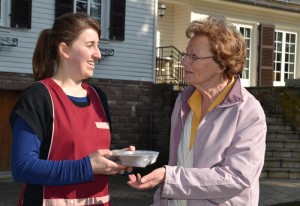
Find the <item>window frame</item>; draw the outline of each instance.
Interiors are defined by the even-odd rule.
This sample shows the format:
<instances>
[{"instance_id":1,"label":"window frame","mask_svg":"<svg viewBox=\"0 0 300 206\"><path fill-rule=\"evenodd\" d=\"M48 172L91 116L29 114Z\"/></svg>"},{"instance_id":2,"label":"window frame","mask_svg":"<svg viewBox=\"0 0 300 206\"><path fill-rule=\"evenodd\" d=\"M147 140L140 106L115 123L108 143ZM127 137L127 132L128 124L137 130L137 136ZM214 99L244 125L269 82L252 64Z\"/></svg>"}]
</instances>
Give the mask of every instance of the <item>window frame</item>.
<instances>
[{"instance_id":1,"label":"window frame","mask_svg":"<svg viewBox=\"0 0 300 206\"><path fill-rule=\"evenodd\" d=\"M101 0L101 15L99 18L97 15L96 19L100 19L101 29L101 34L100 38L103 39L109 39L109 27L110 17L109 12L110 10L111 0ZM90 15L91 9L91 4L94 2L91 0L86 0L87 6L87 14ZM73 0L73 12L76 13L77 11L77 7L76 9L77 2L83 1L81 0ZM94 17L96 16L91 16Z\"/></svg>"},{"instance_id":2,"label":"window frame","mask_svg":"<svg viewBox=\"0 0 300 206\"><path fill-rule=\"evenodd\" d=\"M1 17L0 15L0 27L10 27L10 17L9 12L11 9L11 1L9 0L10 1L4 0L0 0L0 11L1 9L0 13Z\"/></svg>"},{"instance_id":3,"label":"window frame","mask_svg":"<svg viewBox=\"0 0 300 206\"><path fill-rule=\"evenodd\" d=\"M233 23L233 24L239 32L241 28L246 29L250 29L250 33L248 38L249 40L249 45L246 44L247 48L246 58L245 67L244 65L243 73L247 72L248 74L248 78L243 78L242 73L241 76L241 81L244 87L245 86L250 86L250 81L252 77L252 71L251 73L252 63L252 52L253 34L253 25L238 23ZM245 35L242 34L244 38L245 38ZM249 56L247 56L248 53ZM248 61L248 66L247 64Z\"/></svg>"},{"instance_id":4,"label":"window frame","mask_svg":"<svg viewBox=\"0 0 300 206\"><path fill-rule=\"evenodd\" d=\"M274 86L285 86L285 80L289 79L291 78L285 78L285 74L288 73L292 73L293 75L293 80L296 76L297 62L297 45L298 37L297 32L279 29L275 29L274 52L274 83L273 81ZM286 45L290 43L291 42L287 43L286 38L286 34L291 34L295 35L295 40L294 44L295 48L294 53L294 61L292 62L294 66L293 72L285 71L285 65L287 64L291 65L291 62L286 61L286 57L287 53L291 54L291 53L286 51ZM282 33L281 50L282 51L278 51L278 41L277 36L278 38L278 33ZM280 72L280 81L276 81L276 74ZM277 59L279 53L281 53L281 57L279 62ZM280 69L278 72L276 68L279 63L280 65Z\"/></svg>"},{"instance_id":5,"label":"window frame","mask_svg":"<svg viewBox=\"0 0 300 206\"><path fill-rule=\"evenodd\" d=\"M107 15L106 20L101 23L102 31L103 31L100 37L101 39L105 39L108 38L109 40L124 41L125 39L125 29L126 7L126 0L101 0L105 2L107 6L102 6L103 12L104 10L103 15ZM55 0L55 18L56 18L66 13L70 12L74 12L74 10L75 0L72 1L68 0L69 1L63 0ZM109 8L111 9L106 9Z\"/></svg>"}]
</instances>

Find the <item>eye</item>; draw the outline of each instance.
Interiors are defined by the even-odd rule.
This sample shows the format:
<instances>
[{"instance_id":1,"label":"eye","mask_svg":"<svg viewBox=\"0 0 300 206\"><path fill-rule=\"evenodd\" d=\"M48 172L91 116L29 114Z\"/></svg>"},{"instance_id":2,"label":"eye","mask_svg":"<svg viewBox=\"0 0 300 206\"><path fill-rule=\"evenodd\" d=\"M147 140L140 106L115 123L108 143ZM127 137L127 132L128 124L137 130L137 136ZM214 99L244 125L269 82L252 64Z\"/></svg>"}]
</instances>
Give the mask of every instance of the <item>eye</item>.
<instances>
[{"instance_id":1,"label":"eye","mask_svg":"<svg viewBox=\"0 0 300 206\"><path fill-rule=\"evenodd\" d=\"M195 54L191 54L191 57L194 61L198 59L198 58Z\"/></svg>"}]
</instances>

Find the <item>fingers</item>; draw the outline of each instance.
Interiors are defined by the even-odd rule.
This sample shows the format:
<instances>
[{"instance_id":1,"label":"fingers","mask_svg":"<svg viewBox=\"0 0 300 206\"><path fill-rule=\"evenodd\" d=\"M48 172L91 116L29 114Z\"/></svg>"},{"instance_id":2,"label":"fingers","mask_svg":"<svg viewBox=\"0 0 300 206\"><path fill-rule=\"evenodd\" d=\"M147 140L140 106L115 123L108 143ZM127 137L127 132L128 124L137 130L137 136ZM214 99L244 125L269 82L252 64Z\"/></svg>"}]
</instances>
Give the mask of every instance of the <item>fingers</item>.
<instances>
[{"instance_id":1,"label":"fingers","mask_svg":"<svg viewBox=\"0 0 300 206\"><path fill-rule=\"evenodd\" d=\"M152 182L151 181L143 183L141 180L143 179L139 173L135 174L137 175L133 174L128 175L129 181L126 183L130 186L136 189L141 190L151 189L155 186L157 185L152 184Z\"/></svg>"},{"instance_id":2,"label":"fingers","mask_svg":"<svg viewBox=\"0 0 300 206\"><path fill-rule=\"evenodd\" d=\"M135 146L130 145L129 147L121 149L124 150L131 151L135 151Z\"/></svg>"}]
</instances>

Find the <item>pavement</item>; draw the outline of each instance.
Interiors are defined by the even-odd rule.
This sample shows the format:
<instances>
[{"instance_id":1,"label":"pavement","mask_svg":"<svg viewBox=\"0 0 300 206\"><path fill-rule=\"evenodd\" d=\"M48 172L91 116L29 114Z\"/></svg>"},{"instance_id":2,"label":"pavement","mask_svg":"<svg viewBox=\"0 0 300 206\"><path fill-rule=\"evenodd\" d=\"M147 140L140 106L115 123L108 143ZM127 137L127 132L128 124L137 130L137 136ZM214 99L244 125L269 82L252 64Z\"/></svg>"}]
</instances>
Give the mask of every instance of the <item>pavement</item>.
<instances>
[{"instance_id":1,"label":"pavement","mask_svg":"<svg viewBox=\"0 0 300 206\"><path fill-rule=\"evenodd\" d=\"M260 201L259 206L268 206L295 201L299 201L299 204L293 204L293 206L300 205L300 179L296 180L280 179L270 180L264 179L260 179ZM142 191L136 190L132 188L127 185L127 177L123 175L118 176L113 176L109 178L109 188L112 202L112 206L149 206L152 202L153 195L156 189ZM19 196L21 190L22 184L13 182L10 178L2 179L0 177L0 206L16 206Z\"/></svg>"}]
</instances>

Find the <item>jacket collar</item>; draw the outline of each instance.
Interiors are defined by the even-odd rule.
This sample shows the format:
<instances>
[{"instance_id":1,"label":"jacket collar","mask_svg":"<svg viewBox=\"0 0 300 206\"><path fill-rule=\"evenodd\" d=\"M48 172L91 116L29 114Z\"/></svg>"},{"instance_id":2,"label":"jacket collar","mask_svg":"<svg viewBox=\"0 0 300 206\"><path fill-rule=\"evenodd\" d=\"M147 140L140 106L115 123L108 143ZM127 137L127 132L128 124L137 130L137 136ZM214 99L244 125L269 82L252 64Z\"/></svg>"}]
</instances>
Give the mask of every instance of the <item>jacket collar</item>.
<instances>
[{"instance_id":1,"label":"jacket collar","mask_svg":"<svg viewBox=\"0 0 300 206\"><path fill-rule=\"evenodd\" d=\"M230 106L238 103L242 101L243 101L242 93L242 89L241 82L239 76L235 76L236 81L226 97L225 98L223 102L217 106L215 107L217 108ZM190 107L188 103L188 100L195 90L195 87L191 86L188 86L182 93L180 96L181 105L182 113L183 111L182 116L187 115L190 110Z\"/></svg>"}]
</instances>

